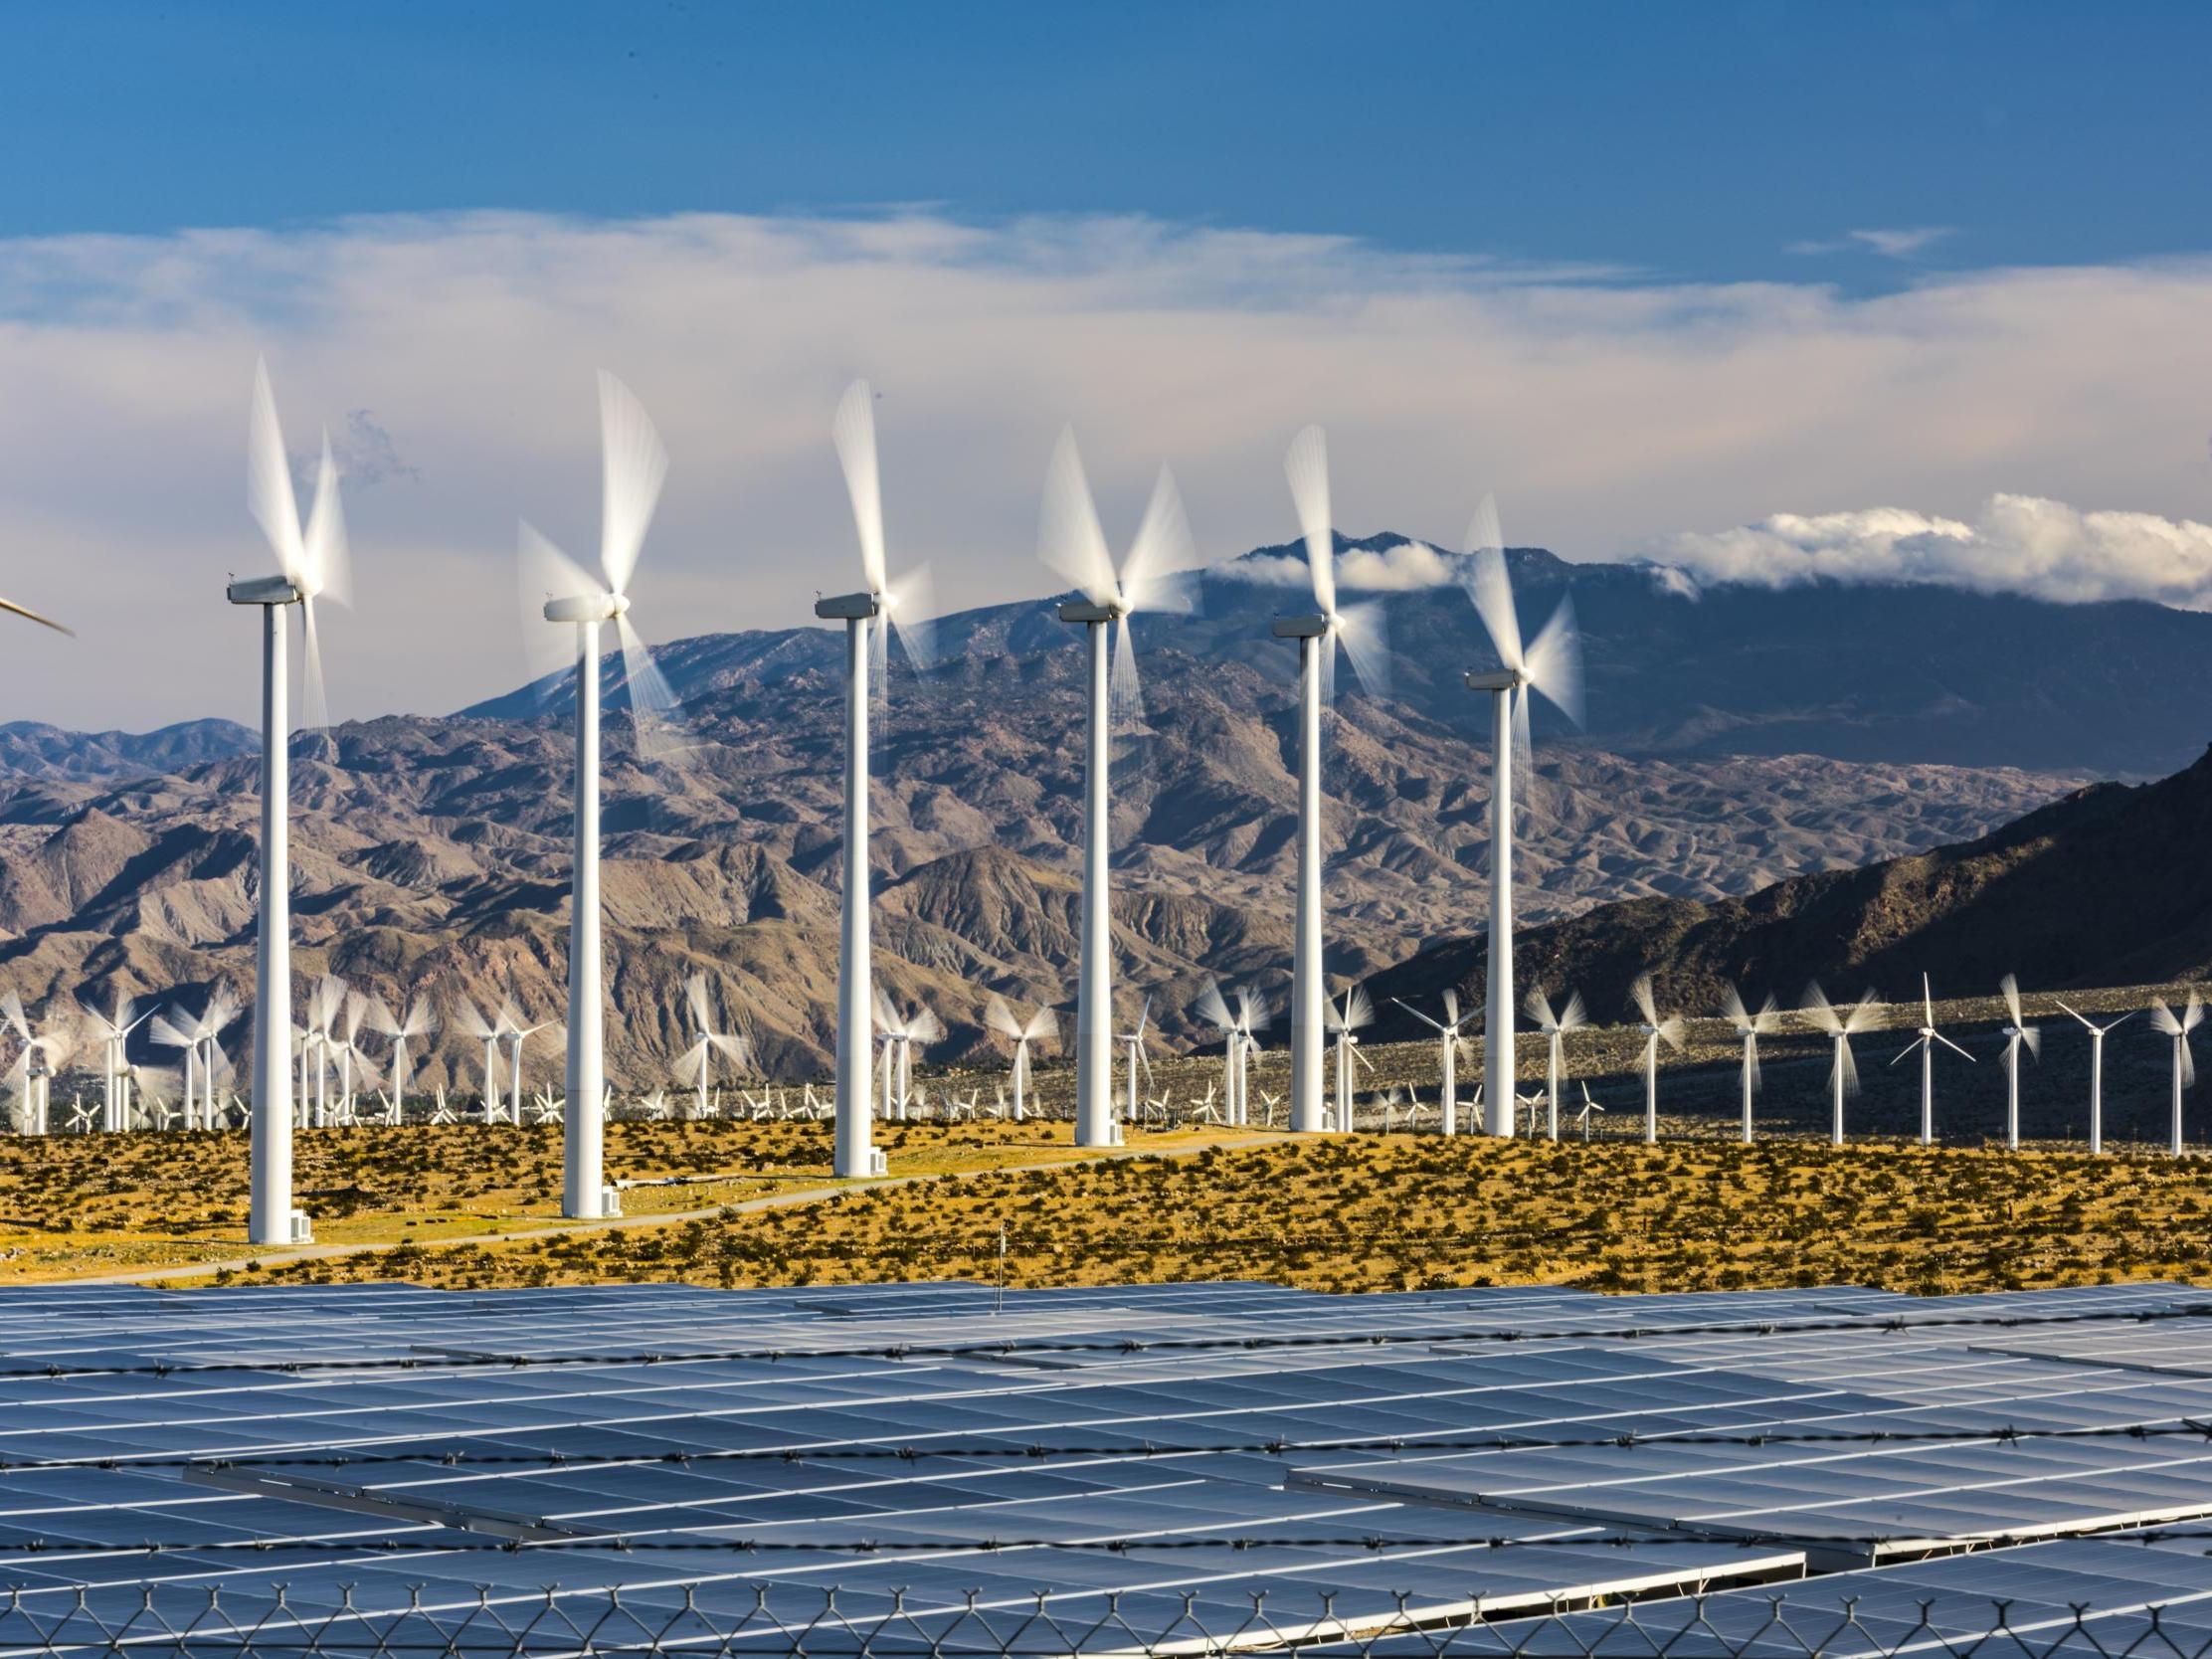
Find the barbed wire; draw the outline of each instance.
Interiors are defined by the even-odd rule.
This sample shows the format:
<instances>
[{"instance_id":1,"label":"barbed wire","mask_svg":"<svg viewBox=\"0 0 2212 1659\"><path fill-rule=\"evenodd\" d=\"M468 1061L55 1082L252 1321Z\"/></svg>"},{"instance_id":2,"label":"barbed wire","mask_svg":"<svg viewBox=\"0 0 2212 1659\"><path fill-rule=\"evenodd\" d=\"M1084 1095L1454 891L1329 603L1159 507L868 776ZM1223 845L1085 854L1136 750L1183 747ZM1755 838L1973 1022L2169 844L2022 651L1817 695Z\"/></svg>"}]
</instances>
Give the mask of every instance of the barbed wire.
<instances>
[{"instance_id":1,"label":"barbed wire","mask_svg":"<svg viewBox=\"0 0 2212 1659\"><path fill-rule=\"evenodd\" d=\"M1126 1356L1165 1353L1299 1351L1337 1348L1657 1340L1709 1337L1857 1333L1890 1334L1948 1329L2015 1329L2096 1324L2147 1324L2212 1318L2212 1299L2175 1306L2139 1309L1938 1315L1867 1314L1813 1320L1783 1316L1765 1319L1648 1326L1627 1324L1550 1329L1479 1327L1383 1332L1334 1332L1282 1335L1125 1337L933 1344L896 1343L716 1350L543 1355L487 1354L143 1363L125 1366L37 1366L0 1369L0 1382L144 1377L160 1379L246 1373L291 1376L364 1372L604 1368L810 1360L991 1359L1030 1354L1106 1354Z\"/></svg>"},{"instance_id":2,"label":"barbed wire","mask_svg":"<svg viewBox=\"0 0 2212 1659\"><path fill-rule=\"evenodd\" d=\"M582 1468L600 1466L678 1466L759 1462L787 1463L930 1459L1036 1460L1059 1458L1156 1460L1215 1455L1301 1455L1315 1453L1526 1452L1576 1449L1623 1449L1649 1445L1807 1446L1844 1444L2016 1443L2031 1441L2200 1439L2212 1444L2212 1420L2184 1418L2086 1426L1710 1432L1621 1430L1602 1434L1551 1437L1504 1432L1468 1437L1383 1437L1161 1443L883 1445L844 1443L756 1448L710 1448L652 1453L527 1452L497 1453L434 1449L349 1453L171 1454L0 1460L0 1475L75 1469L113 1470L179 1469L212 1471L392 1466Z\"/></svg>"}]
</instances>

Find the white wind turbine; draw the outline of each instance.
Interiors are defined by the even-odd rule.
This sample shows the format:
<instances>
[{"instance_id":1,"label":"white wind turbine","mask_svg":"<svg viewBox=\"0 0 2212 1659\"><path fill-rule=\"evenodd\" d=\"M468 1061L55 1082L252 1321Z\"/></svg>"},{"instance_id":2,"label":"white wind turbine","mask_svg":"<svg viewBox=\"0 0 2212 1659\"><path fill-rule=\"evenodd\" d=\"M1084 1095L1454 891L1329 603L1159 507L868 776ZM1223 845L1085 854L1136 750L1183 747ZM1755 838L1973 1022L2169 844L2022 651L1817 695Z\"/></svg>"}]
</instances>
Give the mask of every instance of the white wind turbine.
<instances>
[{"instance_id":1,"label":"white wind turbine","mask_svg":"<svg viewBox=\"0 0 2212 1659\"><path fill-rule=\"evenodd\" d=\"M242 1006L228 984L217 984L199 1017L186 1023L160 1016L148 1030L155 1044L183 1049L184 1126L187 1130L219 1128L216 1079L218 1055L217 1042L221 1032L237 1017Z\"/></svg>"},{"instance_id":2,"label":"white wind turbine","mask_svg":"<svg viewBox=\"0 0 2212 1659\"><path fill-rule=\"evenodd\" d=\"M1249 1056L1260 1048L1255 1032L1265 1026L1270 1012L1264 995L1253 985L1238 989L1233 1013L1218 983L1209 980L1195 1007L1195 1012L1224 1033L1223 1123L1232 1127L1248 1123Z\"/></svg>"},{"instance_id":3,"label":"white wind turbine","mask_svg":"<svg viewBox=\"0 0 2212 1659\"><path fill-rule=\"evenodd\" d=\"M1723 1014L1744 1041L1741 1083L1742 1109L1741 1138L1743 1144L1751 1144L1753 1137L1752 1107L1754 1094L1759 1086L1757 1038L1779 1026L1781 1014L1776 1000L1770 995L1760 1009L1754 1013L1748 1009L1737 987L1730 985L1724 996Z\"/></svg>"},{"instance_id":4,"label":"white wind turbine","mask_svg":"<svg viewBox=\"0 0 2212 1659\"><path fill-rule=\"evenodd\" d=\"M19 1104L16 1125L17 1133L45 1135L51 1132L51 1078L65 1066L74 1047L74 1038L65 1027L50 1024L49 1029L34 1035L19 997L12 991L0 998L0 1016L17 1037L20 1049L4 1081L17 1092Z\"/></svg>"},{"instance_id":5,"label":"white wind turbine","mask_svg":"<svg viewBox=\"0 0 2212 1659\"><path fill-rule=\"evenodd\" d=\"M1247 985L1239 990L1237 997L1236 1041L1236 1112L1234 1121L1240 1126L1249 1125L1250 1069L1252 1057L1263 1050L1256 1033L1266 1027L1272 1015L1271 1002L1257 986Z\"/></svg>"},{"instance_id":6,"label":"white wind turbine","mask_svg":"<svg viewBox=\"0 0 2212 1659\"><path fill-rule=\"evenodd\" d=\"M1438 1033L1440 1042L1440 1083L1439 1098L1441 1133L1447 1137L1457 1134L1456 1051L1463 1041L1462 1026L1474 1017L1472 1009L1462 1014L1456 989L1448 989L1443 993L1444 1020L1438 1021L1399 999L1393 999L1401 1009Z\"/></svg>"},{"instance_id":7,"label":"white wind turbine","mask_svg":"<svg viewBox=\"0 0 2212 1659\"><path fill-rule=\"evenodd\" d=\"M487 1124L499 1121L504 1115L498 1081L497 1055L499 1043L508 1031L507 1014L503 1009L494 1016L489 1017L470 1001L463 999L461 1004L460 1020L463 1034L484 1044L483 1079L481 1094L483 1121Z\"/></svg>"},{"instance_id":8,"label":"white wind turbine","mask_svg":"<svg viewBox=\"0 0 2212 1659\"><path fill-rule=\"evenodd\" d=\"M557 1027L558 1021L543 1021L525 1026L521 1021L522 1016L510 1007L502 1010L502 1018L509 1047L509 1077L510 1099L508 1121L518 1128L524 1123L524 1045L527 1039L541 1031Z\"/></svg>"},{"instance_id":9,"label":"white wind turbine","mask_svg":"<svg viewBox=\"0 0 2212 1659\"><path fill-rule=\"evenodd\" d=\"M1015 1046L1012 1074L1014 1119L1020 1122L1025 1118L1027 1088L1030 1072L1030 1044L1059 1040L1058 1018L1050 1007L1041 1007L1026 1022L1019 1019L1001 996L993 995L987 1008L986 1020L991 1029L1011 1039ZM1136 1066L1132 1061L1132 1076Z\"/></svg>"},{"instance_id":10,"label":"white wind turbine","mask_svg":"<svg viewBox=\"0 0 2212 1659\"><path fill-rule=\"evenodd\" d=\"M103 1093L101 1127L104 1132L118 1132L127 1127L128 1083L128 1064L125 1052L129 1033L152 1016L152 1011L137 1012L134 999L117 992L112 1015L103 1014L94 1010L88 1010L93 1035L102 1045Z\"/></svg>"},{"instance_id":11,"label":"white wind turbine","mask_svg":"<svg viewBox=\"0 0 2212 1659\"><path fill-rule=\"evenodd\" d=\"M942 1040L948 1032L937 1013L918 1003L910 1013L902 1013L893 999L879 989L876 995L875 1020L886 1041L883 1086L884 1117L890 1119L895 1100L897 1115L902 1121L908 1114L912 1092L912 1056L915 1043L926 1045Z\"/></svg>"},{"instance_id":12,"label":"white wind turbine","mask_svg":"<svg viewBox=\"0 0 2212 1659\"><path fill-rule=\"evenodd\" d=\"M2102 1063L2104 1038L2113 1029L2134 1015L2135 1010L2100 1025L2059 1000L2058 1006L2078 1020L2090 1033L2091 1051L2089 1150L2095 1156L2103 1153L2102 1092Z\"/></svg>"},{"instance_id":13,"label":"white wind turbine","mask_svg":"<svg viewBox=\"0 0 2212 1659\"><path fill-rule=\"evenodd\" d=\"M366 1069L366 1056L360 1044L361 1032L369 1012L368 1000L350 991L344 999L343 1035L336 1038L339 1073L339 1106L347 1121L352 1121L354 1102L354 1068L358 1059Z\"/></svg>"},{"instance_id":14,"label":"white wind turbine","mask_svg":"<svg viewBox=\"0 0 2212 1659\"><path fill-rule=\"evenodd\" d=\"M1145 1038L1149 1025L1149 993L1142 1003L1139 1020L1133 1029L1120 1034L1119 1039L1127 1048L1127 1104L1125 1121L1135 1123L1139 1108L1140 1071L1145 1087L1151 1087L1152 1070L1146 1048Z\"/></svg>"},{"instance_id":15,"label":"white wind turbine","mask_svg":"<svg viewBox=\"0 0 2212 1659\"><path fill-rule=\"evenodd\" d=\"M1831 1145L1842 1146L1845 1138L1844 1110L1846 1097L1858 1091L1858 1075L1849 1038L1873 1027L1881 1012L1873 990L1866 991L1859 1000L1840 1009L1831 1004L1819 984L1810 983L1804 995L1802 1011L1815 1025L1831 1037L1834 1052L1829 1078L1832 1095Z\"/></svg>"},{"instance_id":16,"label":"white wind turbine","mask_svg":"<svg viewBox=\"0 0 2212 1659\"><path fill-rule=\"evenodd\" d=\"M1341 1002L1333 1000L1325 1006L1325 1023L1335 1042L1336 1096L1333 1127L1341 1132L1350 1132L1354 1123L1355 1083L1354 1063L1374 1069L1373 1063L1360 1049L1358 1031L1373 1022L1373 1005L1363 986L1348 987Z\"/></svg>"},{"instance_id":17,"label":"white wind turbine","mask_svg":"<svg viewBox=\"0 0 2212 1659\"><path fill-rule=\"evenodd\" d=\"M2172 1039L2172 1097L2169 1154L2177 1159L2182 1155L2184 1143L2183 1126L2183 1091L2194 1083L2193 1059L2189 1047L2189 1034L2203 1018L2203 1006L2197 994L2192 990L2181 1014L2177 1015L2162 999L2153 1005L2150 1015L2158 1029Z\"/></svg>"},{"instance_id":18,"label":"white wind turbine","mask_svg":"<svg viewBox=\"0 0 2212 1659\"><path fill-rule=\"evenodd\" d=\"M264 672L258 938L256 965L249 1240L257 1244L304 1243L311 1233L305 1216L291 1204L290 1014L287 680L283 608L296 604L301 608L303 725L327 725L314 605L318 598L347 603L346 540L334 461L325 434L311 511L301 524L266 365L258 360L249 438L249 507L277 557L278 575L230 582L230 603L263 608Z\"/></svg>"},{"instance_id":19,"label":"white wind turbine","mask_svg":"<svg viewBox=\"0 0 2212 1659\"><path fill-rule=\"evenodd\" d=\"M1073 1056L1076 1079L1076 1145L1118 1145L1122 1128L1114 1122L1111 1083L1113 1001L1110 914L1110 765L1112 732L1143 717L1130 619L1139 612L1188 608L1189 596L1177 573L1192 560L1190 532L1172 474L1163 467L1137 534L1118 570L1112 557L1072 433L1064 429L1048 467L1040 512L1038 550L1041 561L1073 584L1082 598L1058 606L1060 621L1085 629L1088 657L1084 784L1084 838L1078 984Z\"/></svg>"},{"instance_id":20,"label":"white wind turbine","mask_svg":"<svg viewBox=\"0 0 2212 1659\"><path fill-rule=\"evenodd\" d=\"M1468 673L1466 686L1493 694L1493 759L1491 900L1487 994L1486 1052L1490 1133L1508 1135L1514 1133L1513 859L1513 774L1516 754L1530 749L1530 695L1539 692L1578 726L1582 715L1580 659L1570 596L1565 597L1533 642L1524 646L1494 500L1484 497L1467 532L1468 592L1502 666L1497 670Z\"/></svg>"},{"instance_id":21,"label":"white wind turbine","mask_svg":"<svg viewBox=\"0 0 2212 1659\"><path fill-rule=\"evenodd\" d=\"M408 1005L404 1017L395 1017L390 1008L380 999L371 999L368 1008L368 1021L371 1027L387 1037L393 1044L391 1060L391 1109L396 1123L404 1111L404 1101L409 1080L408 1043L429 1036L437 1030L437 1020L427 995L419 993Z\"/></svg>"},{"instance_id":22,"label":"white wind turbine","mask_svg":"<svg viewBox=\"0 0 2212 1659\"><path fill-rule=\"evenodd\" d=\"M324 973L309 990L299 1051L299 1110L295 1112L295 1122L318 1128L328 1125L327 1090L329 1052L335 1025L348 997L343 981Z\"/></svg>"},{"instance_id":23,"label":"white wind turbine","mask_svg":"<svg viewBox=\"0 0 2212 1659\"><path fill-rule=\"evenodd\" d=\"M1662 1040L1672 1049L1681 1050L1686 1024L1681 1015L1669 1015L1663 1021L1657 1014L1651 975L1647 972L1638 975L1631 986L1631 1000L1642 1020L1638 1028L1645 1038L1642 1064L1645 1088L1645 1140L1648 1145L1657 1140L1656 1075L1658 1049Z\"/></svg>"},{"instance_id":24,"label":"white wind turbine","mask_svg":"<svg viewBox=\"0 0 2212 1659\"><path fill-rule=\"evenodd\" d=\"M1335 535L1325 434L1311 425L1297 434L1286 456L1286 472L1301 527L1316 615L1275 620L1272 634L1299 642L1299 818L1291 1028L1290 1128L1307 1134L1324 1129L1323 1063L1326 1005L1322 905L1321 797L1322 707L1332 698L1337 647L1342 644L1364 688L1376 696L1387 691L1387 658L1382 605L1371 602L1340 607L1334 571Z\"/></svg>"},{"instance_id":25,"label":"white wind turbine","mask_svg":"<svg viewBox=\"0 0 2212 1659\"><path fill-rule=\"evenodd\" d=\"M2040 1059L2040 1037L2038 1028L2025 1023L2015 975L2007 973L2000 982L2000 993L2006 1005L2010 1022L2002 1032L2006 1039L2004 1058L2006 1073L2006 1144L2009 1151L2019 1148L2019 1052L2024 1044L2031 1056Z\"/></svg>"},{"instance_id":26,"label":"white wind turbine","mask_svg":"<svg viewBox=\"0 0 2212 1659\"><path fill-rule=\"evenodd\" d=\"M747 1047L741 1035L719 1031L705 974L693 973L686 983L686 1003L692 1018L693 1041L678 1057L674 1067L678 1082L691 1082L695 1089L695 1118L707 1117L713 1056L719 1052L735 1068L746 1064Z\"/></svg>"},{"instance_id":27,"label":"white wind turbine","mask_svg":"<svg viewBox=\"0 0 2212 1659\"><path fill-rule=\"evenodd\" d=\"M675 701L630 619L629 588L668 465L666 452L643 405L623 382L603 369L599 376L604 500L599 574L581 568L525 521L518 534L526 609L542 597L544 621L574 629L575 702L577 757L570 944L563 1215L589 1219L618 1212L619 1205L604 1180L604 993L600 880L600 739L602 627L614 623L624 661L624 679L641 756L656 748Z\"/></svg>"},{"instance_id":28,"label":"white wind turbine","mask_svg":"<svg viewBox=\"0 0 2212 1659\"><path fill-rule=\"evenodd\" d=\"M1586 1023L1586 1011L1578 992L1569 991L1565 1007L1555 1014L1544 991L1539 987L1531 990L1525 1005L1526 1010L1548 1041L1547 1078L1548 1139L1558 1142L1560 1124L1559 1087L1564 1074L1563 1050L1565 1034Z\"/></svg>"},{"instance_id":29,"label":"white wind turbine","mask_svg":"<svg viewBox=\"0 0 2212 1659\"><path fill-rule=\"evenodd\" d=\"M885 1159L872 1143L870 1086L872 964L870 933L868 703L871 665L879 682L887 679L887 630L895 626L913 668L927 667L930 600L927 566L917 568L894 587L889 580L871 386L861 379L846 388L831 428L859 539L864 591L817 601L816 616L846 625L846 740L842 836L841 926L837 1000L833 1174L841 1178L884 1175Z\"/></svg>"},{"instance_id":30,"label":"white wind turbine","mask_svg":"<svg viewBox=\"0 0 2212 1659\"><path fill-rule=\"evenodd\" d=\"M1602 1116L1605 1112L1605 1108L1595 1102L1590 1095L1586 1081L1581 1081L1580 1086L1584 1104L1577 1116L1577 1121L1582 1132L1582 1138L1585 1143L1590 1139L1590 1117L1594 1113Z\"/></svg>"},{"instance_id":31,"label":"white wind turbine","mask_svg":"<svg viewBox=\"0 0 2212 1659\"><path fill-rule=\"evenodd\" d=\"M1933 1047L1939 1042L1973 1063L1973 1057L1957 1044L1937 1031L1934 1023L1932 994L1928 977L1924 973L1924 1024L1919 1028L1914 1042L1889 1062L1894 1065L1918 1050L1922 1055L1921 1122L1918 1142L1925 1147L1934 1145L1933 1118Z\"/></svg>"}]
</instances>

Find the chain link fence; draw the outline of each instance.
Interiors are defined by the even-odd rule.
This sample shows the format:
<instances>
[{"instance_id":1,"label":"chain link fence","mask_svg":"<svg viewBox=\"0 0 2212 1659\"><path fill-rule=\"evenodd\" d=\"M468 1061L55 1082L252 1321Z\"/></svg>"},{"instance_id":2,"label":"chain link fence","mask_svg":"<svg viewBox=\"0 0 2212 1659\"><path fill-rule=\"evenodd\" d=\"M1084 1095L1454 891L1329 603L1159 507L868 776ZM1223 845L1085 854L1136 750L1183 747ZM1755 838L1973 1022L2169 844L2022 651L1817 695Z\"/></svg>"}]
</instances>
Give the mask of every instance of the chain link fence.
<instances>
[{"instance_id":1,"label":"chain link fence","mask_svg":"<svg viewBox=\"0 0 2212 1659\"><path fill-rule=\"evenodd\" d=\"M1144 1659L1198 1655L1297 1653L1328 1659L1434 1659L1463 1654L1505 1659L1902 1659L1905 1654L2009 1659L2083 1655L2121 1659L2212 1659L2212 1605L2183 1593L2167 1606L2142 1603L2107 1609L1944 1596L1940 1601L1887 1601L1878 1613L1862 1600L1739 1592L1567 1610L1397 1605L1380 1612L1368 1597L1357 1615L1338 1610L1334 1594L1252 1592L1247 1611L1190 1594L1079 1597L1080 1611L1039 1593L1032 1604L911 1604L904 1594L857 1596L865 1611L841 1603L836 1590L753 1585L735 1599L703 1606L688 1585L637 1592L483 1589L461 1596L425 1587L372 1608L348 1590L307 1600L281 1589L227 1596L221 1587L145 1586L127 1601L107 1592L0 1591L0 1656L224 1656L228 1659L374 1659L415 1655L498 1659L634 1655L716 1659L742 1655L972 1656L976 1659L1091 1655Z\"/></svg>"}]
</instances>

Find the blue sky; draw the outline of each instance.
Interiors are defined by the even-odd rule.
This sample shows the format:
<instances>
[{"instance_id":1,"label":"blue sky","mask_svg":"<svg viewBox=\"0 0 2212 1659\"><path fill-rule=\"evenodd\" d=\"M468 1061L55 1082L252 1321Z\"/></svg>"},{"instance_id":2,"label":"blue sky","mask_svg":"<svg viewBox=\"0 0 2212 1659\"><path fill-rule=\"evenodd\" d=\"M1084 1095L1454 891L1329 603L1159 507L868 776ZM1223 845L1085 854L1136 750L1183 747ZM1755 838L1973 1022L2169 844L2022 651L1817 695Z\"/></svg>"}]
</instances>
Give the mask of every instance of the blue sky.
<instances>
[{"instance_id":1,"label":"blue sky","mask_svg":"<svg viewBox=\"0 0 2212 1659\"><path fill-rule=\"evenodd\" d=\"M879 202L928 203L970 220L1033 213L1139 213L1176 221L1357 236L1393 248L1631 268L1661 278L1824 280L1871 288L1957 267L2125 260L2201 249L2212 176L2201 76L2212 51L2212 8L2182 4L16 4L0 66L0 152L10 157L0 236L288 223L346 214L495 207L625 217L696 210L840 213ZM1940 230L1900 259L1848 233Z\"/></svg>"},{"instance_id":2,"label":"blue sky","mask_svg":"<svg viewBox=\"0 0 2212 1659\"><path fill-rule=\"evenodd\" d=\"M244 423L256 355L266 355L297 466L332 434L353 547L354 608L325 622L332 706L342 716L459 708L526 676L516 574L518 516L587 557L598 514L594 371L622 374L659 425L672 464L635 591L645 637L810 624L813 595L853 585L853 532L828 437L848 380L875 385L893 556L931 564L947 609L1051 593L1036 553L1038 487L1063 425L1076 428L1111 537L1129 534L1161 464L1174 466L1204 559L1293 538L1283 450L1308 421L1327 428L1339 527L1458 545L1476 500L1494 490L1509 537L1577 559L1655 558L1706 581L1932 581L2069 600L2127 595L2212 611L2212 158L2200 83L2212 50L2212 8L2144 5L1011 5L105 4L7 7L0 98L0 593L97 634L104 671L74 671L73 643L45 633L0 651L0 710L89 727L254 712L254 654L207 651L178 620L272 558L244 511Z\"/></svg>"}]
</instances>

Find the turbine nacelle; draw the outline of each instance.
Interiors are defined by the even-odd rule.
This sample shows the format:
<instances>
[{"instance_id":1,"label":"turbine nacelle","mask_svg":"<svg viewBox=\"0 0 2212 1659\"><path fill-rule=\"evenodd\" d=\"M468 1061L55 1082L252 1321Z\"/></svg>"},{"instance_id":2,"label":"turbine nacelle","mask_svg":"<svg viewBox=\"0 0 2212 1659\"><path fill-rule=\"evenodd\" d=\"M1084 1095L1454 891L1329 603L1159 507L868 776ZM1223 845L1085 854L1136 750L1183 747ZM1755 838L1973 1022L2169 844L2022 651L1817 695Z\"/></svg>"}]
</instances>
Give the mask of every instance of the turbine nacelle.
<instances>
[{"instance_id":1,"label":"turbine nacelle","mask_svg":"<svg viewBox=\"0 0 2212 1659\"><path fill-rule=\"evenodd\" d=\"M294 580L281 574L265 577L230 581L227 590L228 600L235 605L286 605L300 602L308 596Z\"/></svg>"},{"instance_id":2,"label":"turbine nacelle","mask_svg":"<svg viewBox=\"0 0 2212 1659\"><path fill-rule=\"evenodd\" d=\"M817 600L814 612L819 619L837 621L870 621L887 608L884 597L873 592L864 592Z\"/></svg>"},{"instance_id":3,"label":"turbine nacelle","mask_svg":"<svg viewBox=\"0 0 2212 1659\"><path fill-rule=\"evenodd\" d=\"M1079 625L1115 623L1128 616L1131 609L1125 601L1118 597L1103 603L1087 599L1065 602L1058 607L1058 618L1064 623Z\"/></svg>"},{"instance_id":4,"label":"turbine nacelle","mask_svg":"<svg viewBox=\"0 0 2212 1659\"><path fill-rule=\"evenodd\" d=\"M1271 636L1280 639L1315 639L1329 636L1342 627L1342 618L1334 615L1274 619Z\"/></svg>"},{"instance_id":5,"label":"turbine nacelle","mask_svg":"<svg viewBox=\"0 0 2212 1659\"><path fill-rule=\"evenodd\" d=\"M627 595L601 592L575 595L548 600L542 613L548 622L559 624L585 624L606 622L620 618L631 608Z\"/></svg>"},{"instance_id":6,"label":"turbine nacelle","mask_svg":"<svg viewBox=\"0 0 2212 1659\"><path fill-rule=\"evenodd\" d=\"M1470 671L1463 678L1467 688L1474 691L1513 692L1532 683L1531 677L1525 670L1503 668L1492 670Z\"/></svg>"}]
</instances>

